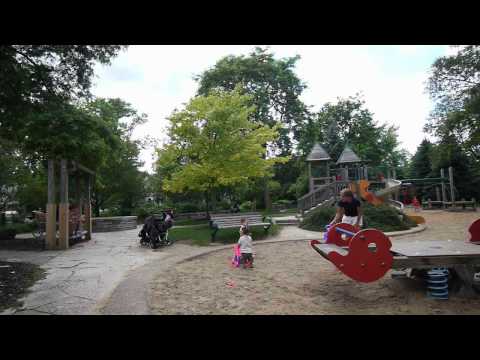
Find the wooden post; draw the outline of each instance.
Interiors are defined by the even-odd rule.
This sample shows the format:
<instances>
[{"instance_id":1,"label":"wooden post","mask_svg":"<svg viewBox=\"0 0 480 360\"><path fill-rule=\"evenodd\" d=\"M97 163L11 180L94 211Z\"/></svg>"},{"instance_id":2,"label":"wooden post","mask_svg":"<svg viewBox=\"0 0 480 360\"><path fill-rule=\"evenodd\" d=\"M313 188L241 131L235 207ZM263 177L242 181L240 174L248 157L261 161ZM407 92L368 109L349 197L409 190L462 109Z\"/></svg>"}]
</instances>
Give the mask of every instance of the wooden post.
<instances>
[{"instance_id":1,"label":"wooden post","mask_svg":"<svg viewBox=\"0 0 480 360\"><path fill-rule=\"evenodd\" d=\"M440 190L438 186L435 187L436 193L436 199L437 201L441 201L440 194Z\"/></svg>"},{"instance_id":2,"label":"wooden post","mask_svg":"<svg viewBox=\"0 0 480 360\"><path fill-rule=\"evenodd\" d=\"M311 162L308 162L308 170L309 186L309 192L312 192L314 188L313 185L312 173L311 168Z\"/></svg>"},{"instance_id":3,"label":"wooden post","mask_svg":"<svg viewBox=\"0 0 480 360\"><path fill-rule=\"evenodd\" d=\"M86 234L86 240L91 240L92 236L92 227L91 206L91 192L92 180L91 182L92 176L88 174L87 185L86 201L85 212L85 225L87 233Z\"/></svg>"},{"instance_id":4,"label":"wooden post","mask_svg":"<svg viewBox=\"0 0 480 360\"><path fill-rule=\"evenodd\" d=\"M52 250L57 248L56 229L56 210L57 208L55 196L55 164L54 160L50 159L48 161L48 196L47 200L46 217L46 249Z\"/></svg>"},{"instance_id":5,"label":"wooden post","mask_svg":"<svg viewBox=\"0 0 480 360\"><path fill-rule=\"evenodd\" d=\"M450 166L449 169L449 181L450 185L451 197L452 207L455 208L455 196L454 191L453 174L453 167Z\"/></svg>"},{"instance_id":6,"label":"wooden post","mask_svg":"<svg viewBox=\"0 0 480 360\"><path fill-rule=\"evenodd\" d=\"M78 207L79 217L79 231L83 230L81 218L82 218L83 208L83 194L81 184L81 179L79 175L78 170L75 175L75 191L76 203Z\"/></svg>"},{"instance_id":7,"label":"wooden post","mask_svg":"<svg viewBox=\"0 0 480 360\"><path fill-rule=\"evenodd\" d=\"M59 243L58 245L59 249L68 249L69 245L69 212L68 189L68 177L67 160L62 159L60 163L60 193L59 216Z\"/></svg>"},{"instance_id":8,"label":"wooden post","mask_svg":"<svg viewBox=\"0 0 480 360\"><path fill-rule=\"evenodd\" d=\"M443 167L440 172L440 175L442 179L441 183L442 193L442 207L445 207L445 204L444 204L447 200L446 194L446 190L444 180L443 180L445 176Z\"/></svg>"}]
</instances>

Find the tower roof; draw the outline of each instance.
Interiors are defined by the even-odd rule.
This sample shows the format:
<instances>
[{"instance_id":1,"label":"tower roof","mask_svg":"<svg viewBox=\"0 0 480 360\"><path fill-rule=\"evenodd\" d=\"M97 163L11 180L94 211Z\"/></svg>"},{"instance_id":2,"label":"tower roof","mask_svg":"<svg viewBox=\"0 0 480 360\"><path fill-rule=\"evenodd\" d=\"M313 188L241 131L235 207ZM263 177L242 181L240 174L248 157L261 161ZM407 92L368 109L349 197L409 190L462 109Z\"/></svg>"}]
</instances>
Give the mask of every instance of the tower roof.
<instances>
[{"instance_id":1,"label":"tower roof","mask_svg":"<svg viewBox=\"0 0 480 360\"><path fill-rule=\"evenodd\" d=\"M341 154L336 164L353 163L363 162L362 161L353 151L350 147L346 146L342 153Z\"/></svg>"},{"instance_id":2,"label":"tower roof","mask_svg":"<svg viewBox=\"0 0 480 360\"><path fill-rule=\"evenodd\" d=\"M317 161L322 160L326 161L331 159L327 152L325 150L319 143L315 143L315 144L311 151L309 155L307 156L306 161Z\"/></svg>"}]
</instances>

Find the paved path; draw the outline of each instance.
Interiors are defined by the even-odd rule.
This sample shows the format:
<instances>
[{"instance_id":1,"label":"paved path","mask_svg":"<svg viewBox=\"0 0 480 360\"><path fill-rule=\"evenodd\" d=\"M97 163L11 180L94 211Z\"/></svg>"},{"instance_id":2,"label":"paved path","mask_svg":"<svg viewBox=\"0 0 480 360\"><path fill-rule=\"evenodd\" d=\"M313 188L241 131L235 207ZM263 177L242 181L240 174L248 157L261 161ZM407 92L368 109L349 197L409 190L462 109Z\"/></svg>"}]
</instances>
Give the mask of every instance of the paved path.
<instances>
[{"instance_id":1,"label":"paved path","mask_svg":"<svg viewBox=\"0 0 480 360\"><path fill-rule=\"evenodd\" d=\"M128 231L94 234L94 239L85 243L78 244L66 251L14 251L0 250L0 259L8 261L18 261L35 263L47 271L46 278L36 283L23 300L24 304L23 308L17 310L15 314L88 314L95 313L97 304L109 296L114 289L123 279L128 272L140 267L150 261L159 260L166 256L164 252L139 247L137 238L138 230L130 230ZM11 310L4 313L12 313Z\"/></svg>"}]
</instances>

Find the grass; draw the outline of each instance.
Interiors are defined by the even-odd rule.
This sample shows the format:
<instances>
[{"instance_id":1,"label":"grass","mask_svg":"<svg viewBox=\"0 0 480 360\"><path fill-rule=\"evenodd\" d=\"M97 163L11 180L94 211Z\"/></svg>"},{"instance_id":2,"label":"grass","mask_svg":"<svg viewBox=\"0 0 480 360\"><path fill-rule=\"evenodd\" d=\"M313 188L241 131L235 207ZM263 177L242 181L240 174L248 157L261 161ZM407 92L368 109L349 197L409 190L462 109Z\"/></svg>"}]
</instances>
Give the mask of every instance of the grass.
<instances>
[{"instance_id":1,"label":"grass","mask_svg":"<svg viewBox=\"0 0 480 360\"><path fill-rule=\"evenodd\" d=\"M169 231L169 237L175 241L191 241L193 245L206 246L210 244L211 240L212 228L211 230L207 224L202 226L198 226L194 228L174 228ZM239 237L239 228L233 228L231 229L220 229L217 233L215 242L227 244L237 242ZM277 234L279 230L279 225L274 225L269 228L268 234L264 233L263 227L251 227L253 241L262 240Z\"/></svg>"},{"instance_id":2,"label":"grass","mask_svg":"<svg viewBox=\"0 0 480 360\"><path fill-rule=\"evenodd\" d=\"M174 220L174 226L178 226L195 225L208 225L208 220L204 219L186 219L182 220Z\"/></svg>"}]
</instances>

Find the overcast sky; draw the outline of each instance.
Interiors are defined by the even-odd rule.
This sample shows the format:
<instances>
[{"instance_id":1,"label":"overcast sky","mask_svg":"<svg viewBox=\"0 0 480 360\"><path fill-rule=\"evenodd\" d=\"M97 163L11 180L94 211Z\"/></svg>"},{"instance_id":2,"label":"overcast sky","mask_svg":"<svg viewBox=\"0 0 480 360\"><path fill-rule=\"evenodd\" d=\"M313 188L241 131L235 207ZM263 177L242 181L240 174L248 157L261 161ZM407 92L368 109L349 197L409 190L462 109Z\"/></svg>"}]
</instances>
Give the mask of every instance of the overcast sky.
<instances>
[{"instance_id":1,"label":"overcast sky","mask_svg":"<svg viewBox=\"0 0 480 360\"><path fill-rule=\"evenodd\" d=\"M313 110L318 110L324 103L334 101L339 97L347 97L362 92L367 108L374 113L374 119L382 123L394 124L400 128L398 132L402 147L413 153L425 135L422 130L432 106L429 96L425 91L425 83L428 77L431 64L439 57L453 52L448 46L412 46L408 45L380 46L269 46L277 58L301 55L294 72L308 85L301 99L308 105L313 105ZM148 114L149 122L136 130L134 137L141 137L147 134L165 140L166 119L175 108L179 108L196 94L197 84L192 77L212 66L221 58L228 55L248 54L255 46L224 45L208 46L201 45L187 46L152 46L131 46L124 52L114 59L111 66L97 65L94 94L101 97L120 98L130 103L140 112ZM153 150L142 152L142 158L145 162L145 170L151 171Z\"/></svg>"}]
</instances>

